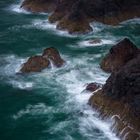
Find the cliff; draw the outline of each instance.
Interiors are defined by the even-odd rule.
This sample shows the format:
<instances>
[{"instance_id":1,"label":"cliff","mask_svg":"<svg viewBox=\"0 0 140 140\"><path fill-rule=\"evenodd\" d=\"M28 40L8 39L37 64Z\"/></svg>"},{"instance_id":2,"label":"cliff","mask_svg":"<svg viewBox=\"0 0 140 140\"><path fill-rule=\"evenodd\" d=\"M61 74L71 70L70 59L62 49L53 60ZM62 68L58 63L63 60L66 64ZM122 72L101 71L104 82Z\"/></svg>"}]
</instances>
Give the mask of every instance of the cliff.
<instances>
[{"instance_id":1,"label":"cliff","mask_svg":"<svg viewBox=\"0 0 140 140\"><path fill-rule=\"evenodd\" d=\"M71 33L86 33L92 31L92 29L90 25L90 22L94 21L98 21L106 24L115 25L119 24L122 21L136 17L140 17L140 1L138 0L128 0L130 1L124 0L75 0L70 0L72 1L66 0L26 0L22 3L21 7L29 11L34 12L47 12L51 13L50 17L49 18L50 22L57 22L57 28L60 29L66 29Z\"/></svg>"}]
</instances>

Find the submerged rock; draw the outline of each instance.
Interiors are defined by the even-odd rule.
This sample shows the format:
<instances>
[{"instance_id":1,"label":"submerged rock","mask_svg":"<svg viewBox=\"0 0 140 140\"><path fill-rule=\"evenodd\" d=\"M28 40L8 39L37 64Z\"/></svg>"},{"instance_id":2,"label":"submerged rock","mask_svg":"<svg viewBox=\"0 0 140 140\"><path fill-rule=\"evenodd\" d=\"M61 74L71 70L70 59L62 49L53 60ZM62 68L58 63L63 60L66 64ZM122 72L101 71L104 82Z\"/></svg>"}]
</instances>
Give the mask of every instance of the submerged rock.
<instances>
[{"instance_id":1,"label":"submerged rock","mask_svg":"<svg viewBox=\"0 0 140 140\"><path fill-rule=\"evenodd\" d=\"M108 72L112 72L117 71L129 61L135 57L136 57L139 52L139 49L128 39L126 38L124 39L117 44L112 47L109 52L102 61L101 63L101 67L104 71Z\"/></svg>"},{"instance_id":2,"label":"submerged rock","mask_svg":"<svg viewBox=\"0 0 140 140\"><path fill-rule=\"evenodd\" d=\"M60 67L64 64L64 60L61 58L59 53L57 49L50 47L52 48L49 48L45 49L42 55L40 56L33 56L28 59L26 63L24 63L20 71L20 72L24 73L35 72L39 72L43 70L44 69L49 67L50 63L52 63L55 65L53 66Z\"/></svg>"},{"instance_id":3,"label":"submerged rock","mask_svg":"<svg viewBox=\"0 0 140 140\"><path fill-rule=\"evenodd\" d=\"M89 83L86 88L87 91L93 92L100 88L101 88L101 84L95 83Z\"/></svg>"},{"instance_id":4,"label":"submerged rock","mask_svg":"<svg viewBox=\"0 0 140 140\"><path fill-rule=\"evenodd\" d=\"M91 31L92 31L92 29L89 23L93 21L97 21L102 22L106 24L116 25L125 20L137 17L140 17L140 1L138 0L128 0L130 1L122 0L76 0L78 1L72 0L25 0L22 5L21 7L29 11L36 12L50 12L52 13L49 18L50 22L58 22L58 24L57 28L62 29L66 29L71 33L85 33Z\"/></svg>"}]
</instances>

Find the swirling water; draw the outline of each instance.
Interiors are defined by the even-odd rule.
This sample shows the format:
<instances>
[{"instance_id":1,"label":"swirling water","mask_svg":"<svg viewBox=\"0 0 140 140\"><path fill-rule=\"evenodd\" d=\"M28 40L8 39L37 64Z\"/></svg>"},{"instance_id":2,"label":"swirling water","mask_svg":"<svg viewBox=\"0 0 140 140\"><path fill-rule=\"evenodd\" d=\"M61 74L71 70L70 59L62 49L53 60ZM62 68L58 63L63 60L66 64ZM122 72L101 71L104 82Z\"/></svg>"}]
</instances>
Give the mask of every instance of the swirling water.
<instances>
[{"instance_id":1,"label":"swirling water","mask_svg":"<svg viewBox=\"0 0 140 140\"><path fill-rule=\"evenodd\" d=\"M47 19L48 15L43 13L39 14L33 14L20 9L19 10L20 1L12 0L1 0L0 3L0 140L80 140L119 140L110 130L111 120L101 121L97 112L88 106L88 100L91 94L86 92L83 92L87 83L94 82L104 83L109 75L102 71L99 66L100 61L112 45L120 39L124 37L129 37L138 46L140 46L140 20L136 19L121 23L119 26L115 27L104 25L100 23L91 23L94 31L87 35L72 36L65 31L59 31L55 29L56 25L50 24ZM65 66L61 68L57 68L47 69L40 73L25 75L20 75L16 74L20 68L21 64L25 62L29 56L42 53L42 50L51 46L55 47L60 51L63 58L66 62ZM89 44L87 40L90 39L102 39L102 43L94 45Z\"/></svg>"}]
</instances>

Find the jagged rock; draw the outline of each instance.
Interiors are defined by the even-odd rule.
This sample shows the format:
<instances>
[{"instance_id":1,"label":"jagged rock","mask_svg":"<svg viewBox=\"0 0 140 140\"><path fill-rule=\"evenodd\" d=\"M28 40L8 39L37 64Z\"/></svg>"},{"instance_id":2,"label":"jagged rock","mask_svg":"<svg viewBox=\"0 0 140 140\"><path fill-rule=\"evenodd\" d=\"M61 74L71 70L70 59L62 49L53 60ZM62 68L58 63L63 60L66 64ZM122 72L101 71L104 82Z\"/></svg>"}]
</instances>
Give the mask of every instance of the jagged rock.
<instances>
[{"instance_id":1,"label":"jagged rock","mask_svg":"<svg viewBox=\"0 0 140 140\"><path fill-rule=\"evenodd\" d=\"M122 21L136 17L140 17L140 1L138 0L128 0L130 1L122 0L76 0L78 1L72 0L25 0L22 5L21 7L27 10L34 12L50 12L53 14L48 19L52 22L58 22L58 24L57 28L62 29L66 29L71 33L85 33L93 30L91 28L89 23L92 21L98 21L107 24L115 25L120 23Z\"/></svg>"},{"instance_id":2,"label":"jagged rock","mask_svg":"<svg viewBox=\"0 0 140 140\"><path fill-rule=\"evenodd\" d=\"M119 116L119 119L116 119L115 128L116 126L116 134L120 137L125 139L123 140L135 140L135 138L139 138L140 136L140 121L139 123L140 117L140 54L139 54L131 60L127 62L124 66L120 67L118 71L112 73L111 75L106 82L102 89L94 93L94 95L90 98L89 103L92 107L96 108L101 113L103 117L101 118L104 118L104 116L109 117L111 117L115 115ZM123 130L126 128L130 128L131 129Z\"/></svg>"},{"instance_id":3,"label":"jagged rock","mask_svg":"<svg viewBox=\"0 0 140 140\"><path fill-rule=\"evenodd\" d=\"M45 58L51 61L54 65L54 66L59 67L61 67L64 63L65 62L61 57L57 49L56 49L52 47L50 48L45 49L42 56L44 57L42 58Z\"/></svg>"},{"instance_id":4,"label":"jagged rock","mask_svg":"<svg viewBox=\"0 0 140 140\"><path fill-rule=\"evenodd\" d=\"M139 54L139 49L128 39L126 38L124 39L117 44L112 47L109 52L102 61L101 64L100 63L102 69L107 72L113 72L118 70L123 66L130 60L137 56L138 52Z\"/></svg>"},{"instance_id":5,"label":"jagged rock","mask_svg":"<svg viewBox=\"0 0 140 140\"><path fill-rule=\"evenodd\" d=\"M44 69L49 67L50 63L52 63L55 65L53 66L60 67L64 64L64 60L61 58L59 53L58 50L52 47L50 48L45 49L42 55L43 56L33 56L28 59L26 63L24 63L20 71L20 72L24 73L35 72L39 72L43 70Z\"/></svg>"},{"instance_id":6,"label":"jagged rock","mask_svg":"<svg viewBox=\"0 0 140 140\"><path fill-rule=\"evenodd\" d=\"M49 61L41 56L33 56L29 58L26 63L23 64L23 66L20 71L23 73L35 72L39 72L48 67L50 63Z\"/></svg>"},{"instance_id":7,"label":"jagged rock","mask_svg":"<svg viewBox=\"0 0 140 140\"><path fill-rule=\"evenodd\" d=\"M86 88L87 91L93 92L100 88L101 88L101 84L95 83L89 83Z\"/></svg>"}]
</instances>

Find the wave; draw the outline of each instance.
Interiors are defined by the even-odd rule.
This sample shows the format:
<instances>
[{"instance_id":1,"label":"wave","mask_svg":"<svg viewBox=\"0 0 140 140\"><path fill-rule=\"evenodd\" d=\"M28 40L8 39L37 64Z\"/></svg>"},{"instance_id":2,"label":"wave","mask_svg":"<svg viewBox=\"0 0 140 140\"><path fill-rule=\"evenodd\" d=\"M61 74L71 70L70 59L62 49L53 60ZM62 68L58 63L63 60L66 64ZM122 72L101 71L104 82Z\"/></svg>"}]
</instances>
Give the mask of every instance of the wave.
<instances>
[{"instance_id":1,"label":"wave","mask_svg":"<svg viewBox=\"0 0 140 140\"><path fill-rule=\"evenodd\" d=\"M31 13L27 11L22 8L20 8L20 7L24 0L21 0L19 1L15 4L9 5L11 6L6 9L20 14L21 13L25 14L29 14Z\"/></svg>"},{"instance_id":2,"label":"wave","mask_svg":"<svg viewBox=\"0 0 140 140\"><path fill-rule=\"evenodd\" d=\"M34 20L32 22L33 27L36 27L38 29L52 31L52 33L62 36L70 37L74 38L72 37L77 37L77 35L72 35L67 32L69 31L63 30L58 30L57 27L57 23L51 23L47 20L49 19L44 20L38 19Z\"/></svg>"},{"instance_id":3,"label":"wave","mask_svg":"<svg viewBox=\"0 0 140 140\"><path fill-rule=\"evenodd\" d=\"M17 74L19 71L21 67L21 66L26 60L25 58L21 58L15 55L2 55L0 56L1 58L0 62L2 65L0 67L0 75L4 81L5 82L11 85L15 88L24 89L31 89L33 86L33 82L29 82L24 79L24 77L21 77L23 76Z\"/></svg>"},{"instance_id":4,"label":"wave","mask_svg":"<svg viewBox=\"0 0 140 140\"><path fill-rule=\"evenodd\" d=\"M125 24L123 25L130 24L140 24L140 18L134 18L132 19L131 19L124 21L119 24L123 24L121 25Z\"/></svg>"},{"instance_id":5,"label":"wave","mask_svg":"<svg viewBox=\"0 0 140 140\"><path fill-rule=\"evenodd\" d=\"M30 105L30 104L25 107L26 108L19 111L11 117L16 120L22 118L20 117L24 117L26 115L33 115L31 116L37 115L41 115L49 113L52 109L52 107L48 107L43 103L39 103L35 105Z\"/></svg>"},{"instance_id":6,"label":"wave","mask_svg":"<svg viewBox=\"0 0 140 140\"><path fill-rule=\"evenodd\" d=\"M96 39L94 40L94 39L93 40L85 40L85 41L82 41L78 43L78 45L79 47L96 47L96 46L102 46L102 45L112 45L115 44L115 41L112 40L107 40L107 39L99 39L99 41L96 42ZM95 42L94 42L95 41Z\"/></svg>"}]
</instances>

